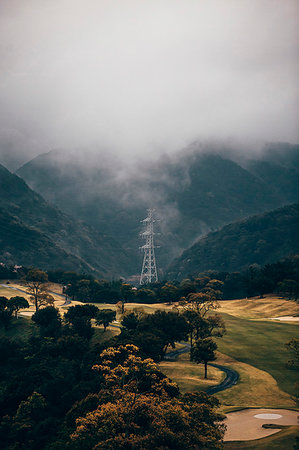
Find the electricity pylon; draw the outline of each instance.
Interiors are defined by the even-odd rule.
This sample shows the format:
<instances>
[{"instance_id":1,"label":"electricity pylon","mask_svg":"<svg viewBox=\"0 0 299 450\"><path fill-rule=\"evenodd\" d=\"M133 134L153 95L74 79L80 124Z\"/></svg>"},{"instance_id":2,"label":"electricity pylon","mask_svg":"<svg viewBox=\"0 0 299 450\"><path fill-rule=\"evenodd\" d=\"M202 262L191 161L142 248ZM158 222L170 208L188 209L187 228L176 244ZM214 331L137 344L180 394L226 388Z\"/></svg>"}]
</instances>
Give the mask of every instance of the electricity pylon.
<instances>
[{"instance_id":1,"label":"electricity pylon","mask_svg":"<svg viewBox=\"0 0 299 450\"><path fill-rule=\"evenodd\" d=\"M156 234L154 231L154 223L156 222L154 218L154 209L148 209L148 216L142 222L144 225L144 231L139 234L146 240L145 244L141 248L144 252L144 256L141 274L140 279L140 285L158 281L155 253L154 249L157 248L154 244L154 235Z\"/></svg>"}]
</instances>

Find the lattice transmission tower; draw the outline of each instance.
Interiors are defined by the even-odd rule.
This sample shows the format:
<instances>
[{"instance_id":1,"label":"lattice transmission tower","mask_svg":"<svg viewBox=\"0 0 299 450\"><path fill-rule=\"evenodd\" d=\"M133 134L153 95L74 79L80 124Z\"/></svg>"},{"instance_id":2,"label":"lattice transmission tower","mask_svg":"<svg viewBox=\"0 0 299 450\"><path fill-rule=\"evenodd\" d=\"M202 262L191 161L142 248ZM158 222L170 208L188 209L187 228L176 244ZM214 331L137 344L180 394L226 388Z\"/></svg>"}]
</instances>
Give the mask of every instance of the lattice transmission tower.
<instances>
[{"instance_id":1,"label":"lattice transmission tower","mask_svg":"<svg viewBox=\"0 0 299 450\"><path fill-rule=\"evenodd\" d=\"M144 225L144 230L139 235L146 240L145 244L140 248L144 251L144 255L142 269L140 279L140 285L158 281L157 269L156 265L155 252L155 248L158 248L154 244L154 235L156 234L154 231L154 224L156 221L154 218L154 209L148 209L148 215L142 222Z\"/></svg>"}]
</instances>

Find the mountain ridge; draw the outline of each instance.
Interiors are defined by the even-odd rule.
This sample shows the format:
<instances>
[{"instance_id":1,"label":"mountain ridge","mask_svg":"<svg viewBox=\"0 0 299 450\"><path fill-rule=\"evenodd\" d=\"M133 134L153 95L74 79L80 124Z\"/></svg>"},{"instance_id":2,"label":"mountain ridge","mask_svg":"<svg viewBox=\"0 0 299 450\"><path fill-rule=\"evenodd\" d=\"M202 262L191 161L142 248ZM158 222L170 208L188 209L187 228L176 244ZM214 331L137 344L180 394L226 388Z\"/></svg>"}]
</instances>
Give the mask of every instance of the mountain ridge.
<instances>
[{"instance_id":1,"label":"mountain ridge","mask_svg":"<svg viewBox=\"0 0 299 450\"><path fill-rule=\"evenodd\" d=\"M17 218L20 222L20 226L32 231L42 234L44 243L51 241L59 255L59 248L72 259L72 269L76 268L75 262L86 271L94 271L96 275L109 276L118 276L126 274L126 267L131 264L130 257L121 247L119 243L109 236L100 232L60 211L57 207L46 202L41 195L32 190L20 177L9 172L4 166L0 165L0 206L2 210L7 212L10 222ZM36 266L40 262L37 257ZM48 265L54 266L50 260Z\"/></svg>"},{"instance_id":2,"label":"mountain ridge","mask_svg":"<svg viewBox=\"0 0 299 450\"><path fill-rule=\"evenodd\" d=\"M299 202L266 213L252 216L224 226L220 230L208 233L188 249L184 251L180 257L175 259L168 268L167 277L180 279L199 272L211 270L230 272L238 271L254 264L263 265L274 262L290 255L299 253L299 241L298 237L299 221Z\"/></svg>"},{"instance_id":3,"label":"mountain ridge","mask_svg":"<svg viewBox=\"0 0 299 450\"><path fill-rule=\"evenodd\" d=\"M296 146L289 146L289 153L282 158L279 151L285 152L286 144L279 146L274 156L274 168L268 170L268 175L264 174L262 164L268 164L272 154L270 149L263 159L255 159L255 168L249 160L241 164L220 149L201 151L194 145L177 154L162 156L158 159L142 163L138 162L132 167L123 167L121 160L85 160L81 154L78 162L73 155L67 156L58 151L41 155L29 162L17 171L27 182L47 199L78 219L87 221L91 226L115 237L126 250L135 257L136 261L140 261L139 245L140 220L144 218L148 207L156 207L161 236L157 236L157 243L161 248L157 250L157 259L159 267L165 268L177 256L208 231L253 214L271 210L298 200L296 189L298 173L294 167ZM277 180L285 187L280 190Z\"/></svg>"}]
</instances>

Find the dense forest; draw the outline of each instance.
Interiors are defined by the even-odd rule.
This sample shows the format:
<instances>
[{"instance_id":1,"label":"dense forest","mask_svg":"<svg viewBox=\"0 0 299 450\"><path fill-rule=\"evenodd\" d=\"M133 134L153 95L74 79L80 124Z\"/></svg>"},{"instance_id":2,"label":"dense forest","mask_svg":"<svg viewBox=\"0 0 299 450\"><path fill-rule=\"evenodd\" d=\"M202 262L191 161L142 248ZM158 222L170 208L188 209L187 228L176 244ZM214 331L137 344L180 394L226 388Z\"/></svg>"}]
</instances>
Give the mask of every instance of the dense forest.
<instances>
[{"instance_id":1,"label":"dense forest","mask_svg":"<svg viewBox=\"0 0 299 450\"><path fill-rule=\"evenodd\" d=\"M136 262L140 261L139 245L140 220L144 219L147 207L155 207L158 220L157 229L162 235L156 237L159 247L157 254L160 268L164 268L185 249L189 247L201 236L224 225L251 215L271 210L298 200L298 146L287 144L268 144L258 157L247 156L225 145L203 145L196 142L174 155L165 155L155 160L139 162L129 166L116 158L97 159L86 160L83 153L66 154L57 150L40 155L27 163L16 172L37 192L65 212L92 225L95 229L112 236L126 249ZM131 265L133 274L137 266Z\"/></svg>"},{"instance_id":2,"label":"dense forest","mask_svg":"<svg viewBox=\"0 0 299 450\"><path fill-rule=\"evenodd\" d=\"M0 261L9 264L16 263L22 265L31 264L46 269L60 267L92 273L97 275L113 277L127 274L126 269L133 262L116 240L69 216L47 202L39 195L30 189L23 180L0 165L0 227L1 232L0 243Z\"/></svg>"},{"instance_id":3,"label":"dense forest","mask_svg":"<svg viewBox=\"0 0 299 450\"><path fill-rule=\"evenodd\" d=\"M299 204L294 204L261 215L257 215L228 225L203 237L172 263L167 272L167 277L181 279L200 271L208 270L225 271L239 271L255 264L262 265L276 261L291 254L299 253L298 227L299 223Z\"/></svg>"},{"instance_id":4,"label":"dense forest","mask_svg":"<svg viewBox=\"0 0 299 450\"><path fill-rule=\"evenodd\" d=\"M214 334L220 337L225 330L223 322L216 316L205 317L206 311L214 309L214 304L220 292L214 282L205 279L198 294L193 293L184 312L158 310L151 314L140 314L133 312L123 315L120 332L105 339L106 328L115 318L115 312L109 309L100 310L93 304L79 304L69 307L63 317L52 304L51 295L46 294L47 274L39 269L30 269L25 273L19 268L13 268L16 276L22 275L27 291L32 293L36 310L31 319L17 318L16 297L12 299L0 298L0 325L4 326L0 348L0 354L3 370L0 376L0 408L2 415L0 423L0 436L2 449L87 449L149 449L153 448L174 449L221 449L224 432L223 416L217 413L218 400L202 392L181 394L177 385L161 372L156 363L164 358L168 347L174 347L176 342L191 338L191 355L195 361L206 363L215 358L214 352L217 347L212 338ZM205 351L200 347L209 345L209 354ZM104 330L96 328L95 325L104 325ZM3 272L11 270L2 266Z\"/></svg>"}]
</instances>

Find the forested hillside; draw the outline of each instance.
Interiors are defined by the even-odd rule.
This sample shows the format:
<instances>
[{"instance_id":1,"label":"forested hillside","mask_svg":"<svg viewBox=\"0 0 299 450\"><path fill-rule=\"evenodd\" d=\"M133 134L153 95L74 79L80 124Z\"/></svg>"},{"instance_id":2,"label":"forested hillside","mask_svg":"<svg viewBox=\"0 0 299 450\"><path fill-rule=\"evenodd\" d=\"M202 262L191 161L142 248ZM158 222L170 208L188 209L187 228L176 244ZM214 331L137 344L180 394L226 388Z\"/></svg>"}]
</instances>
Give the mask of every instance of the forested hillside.
<instances>
[{"instance_id":1,"label":"forested hillside","mask_svg":"<svg viewBox=\"0 0 299 450\"><path fill-rule=\"evenodd\" d=\"M295 155L298 150L296 146L277 145L274 150L270 145L259 159L237 161L228 149L220 147L202 149L199 145L195 144L173 156L164 156L150 162L135 163L127 166L120 160L98 159L85 159L83 154L66 154L57 150L39 156L26 164L16 172L35 190L68 213L89 223L98 230L116 237L124 247L138 258L140 220L144 218L148 207L156 207L161 237L157 238L161 247L157 252L159 267L164 267L197 239L209 231L244 217L276 208L295 201L297 197L298 175Z\"/></svg>"},{"instance_id":2,"label":"forested hillside","mask_svg":"<svg viewBox=\"0 0 299 450\"><path fill-rule=\"evenodd\" d=\"M167 277L180 279L192 274L208 270L227 271L239 271L250 265L256 264L262 265L276 261L291 254L299 253L299 241L298 237L299 221L299 204L293 204L261 215L257 215L228 225L217 231L209 233L193 245L171 264L168 270Z\"/></svg>"},{"instance_id":3,"label":"forested hillside","mask_svg":"<svg viewBox=\"0 0 299 450\"><path fill-rule=\"evenodd\" d=\"M126 253L114 239L65 214L47 202L38 194L30 189L24 181L0 165L0 199L1 237L0 256L2 262L22 264L38 266L42 268L67 268L71 270L78 269L99 275L110 277L124 275L128 267L132 266L132 261Z\"/></svg>"}]
</instances>

